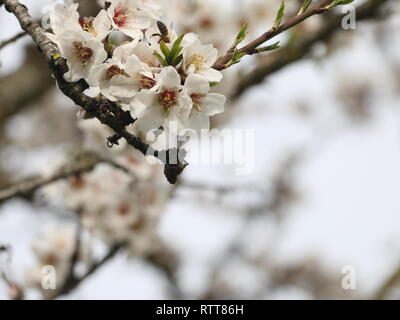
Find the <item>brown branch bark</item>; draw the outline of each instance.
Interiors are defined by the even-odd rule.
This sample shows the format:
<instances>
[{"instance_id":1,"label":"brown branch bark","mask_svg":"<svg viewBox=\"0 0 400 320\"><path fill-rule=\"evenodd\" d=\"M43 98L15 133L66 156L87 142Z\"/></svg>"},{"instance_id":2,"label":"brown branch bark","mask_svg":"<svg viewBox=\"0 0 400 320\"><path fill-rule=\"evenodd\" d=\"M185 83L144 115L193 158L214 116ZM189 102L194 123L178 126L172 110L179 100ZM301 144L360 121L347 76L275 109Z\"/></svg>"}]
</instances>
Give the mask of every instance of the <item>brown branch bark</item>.
<instances>
[{"instance_id":1,"label":"brown branch bark","mask_svg":"<svg viewBox=\"0 0 400 320\"><path fill-rule=\"evenodd\" d=\"M343 18L343 16L339 14L333 14L328 16L321 28L312 34L301 38L301 39L269 55L269 57L241 79L236 88L232 96L232 99L237 99L248 89L263 82L266 77L282 69L292 63L298 61L306 56L314 45L320 42L327 41L337 32L344 32L339 27ZM371 0L357 8L357 21L361 21L375 18L380 15L380 9L387 3L392 1L390 0Z\"/></svg>"},{"instance_id":2,"label":"brown branch bark","mask_svg":"<svg viewBox=\"0 0 400 320\"><path fill-rule=\"evenodd\" d=\"M76 83L70 83L64 80L63 75L68 70L65 59L59 58L60 54L57 46L48 39L44 30L33 20L28 11L28 9L17 0L3 0L7 10L16 16L23 30L31 37L45 57L61 91L89 114L95 117L102 123L108 126L112 129L120 136L126 140L128 144L138 150L144 155L150 154L154 156L164 163L165 167L164 173L167 179L170 183L176 183L178 177L183 171L187 164L178 156L179 152L173 149L162 151L153 150L150 146L137 137L131 134L126 130L126 126L130 125L135 121L130 115L129 111L124 111L119 107L117 103L110 101L101 95L95 98L90 98L82 92L88 88L87 83L82 80Z\"/></svg>"}]
</instances>

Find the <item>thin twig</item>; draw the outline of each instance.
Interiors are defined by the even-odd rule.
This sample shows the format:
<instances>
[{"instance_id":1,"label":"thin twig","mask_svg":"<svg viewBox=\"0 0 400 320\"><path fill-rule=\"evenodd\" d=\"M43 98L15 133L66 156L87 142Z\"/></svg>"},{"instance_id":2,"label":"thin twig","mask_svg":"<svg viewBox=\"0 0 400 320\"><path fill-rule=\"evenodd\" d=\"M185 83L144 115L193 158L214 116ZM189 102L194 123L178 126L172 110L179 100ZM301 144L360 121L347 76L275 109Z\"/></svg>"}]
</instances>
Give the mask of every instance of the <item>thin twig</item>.
<instances>
[{"instance_id":1,"label":"thin twig","mask_svg":"<svg viewBox=\"0 0 400 320\"><path fill-rule=\"evenodd\" d=\"M114 244L110 249L104 257L98 261L93 263L84 275L80 277L72 276L67 278L67 280L62 287L53 294L50 298L54 299L58 297L69 293L77 287L85 280L97 271L101 267L115 256L124 246L124 244Z\"/></svg>"},{"instance_id":2,"label":"thin twig","mask_svg":"<svg viewBox=\"0 0 400 320\"><path fill-rule=\"evenodd\" d=\"M79 256L81 247L81 233L82 233L80 220L78 220L78 225L76 233L76 237L74 250L71 256L69 264L69 268L63 285L59 291L59 292L63 292L67 290L70 283L76 279L75 272L76 266L79 260Z\"/></svg>"},{"instance_id":3,"label":"thin twig","mask_svg":"<svg viewBox=\"0 0 400 320\"><path fill-rule=\"evenodd\" d=\"M257 38L245 46L241 48L236 50L236 52L245 54L250 55L258 53L257 49L259 46L285 31L293 27L314 15L321 14L329 10L329 8L325 5L327 2L326 0L322 0L316 5L302 14L294 16L285 23L277 27L273 27ZM213 68L217 70L221 70L225 69L230 66L229 62L230 62L234 53L231 47L224 56L217 60L213 66ZM332 0L328 2L328 4L333 1Z\"/></svg>"},{"instance_id":4,"label":"thin twig","mask_svg":"<svg viewBox=\"0 0 400 320\"><path fill-rule=\"evenodd\" d=\"M27 196L33 194L34 192L42 187L61 180L80 175L93 170L99 163L106 163L128 174L131 174L128 169L109 159L104 158L92 153L84 153L79 155L78 155L73 162L59 169L60 170L49 177L40 177L23 181L11 186L8 188L0 191L0 204L7 200L17 196Z\"/></svg>"},{"instance_id":5,"label":"thin twig","mask_svg":"<svg viewBox=\"0 0 400 320\"><path fill-rule=\"evenodd\" d=\"M26 35L26 33L25 32L22 32L18 33L18 34L14 36L9 39L5 40L1 42L0 43L0 50L6 46L12 43L17 41L19 39Z\"/></svg>"},{"instance_id":6,"label":"thin twig","mask_svg":"<svg viewBox=\"0 0 400 320\"><path fill-rule=\"evenodd\" d=\"M385 299L392 289L393 289L399 285L400 281L400 267L398 267L384 282L378 290L373 298L375 300L381 300Z\"/></svg>"},{"instance_id":7,"label":"thin twig","mask_svg":"<svg viewBox=\"0 0 400 320\"><path fill-rule=\"evenodd\" d=\"M280 70L288 65L301 59L307 55L315 44L322 41L328 41L335 32L342 31L338 28L342 22L343 16L339 14L333 14L324 20L324 24L321 28L310 35L302 37L299 41L289 44L275 53L269 55L270 59L265 62L261 62L258 66L242 78L239 82L232 96L233 100L239 97L248 89L263 82L266 77ZM380 8L392 0L371 0L357 7L357 21L367 20L377 17L380 13Z\"/></svg>"}]
</instances>

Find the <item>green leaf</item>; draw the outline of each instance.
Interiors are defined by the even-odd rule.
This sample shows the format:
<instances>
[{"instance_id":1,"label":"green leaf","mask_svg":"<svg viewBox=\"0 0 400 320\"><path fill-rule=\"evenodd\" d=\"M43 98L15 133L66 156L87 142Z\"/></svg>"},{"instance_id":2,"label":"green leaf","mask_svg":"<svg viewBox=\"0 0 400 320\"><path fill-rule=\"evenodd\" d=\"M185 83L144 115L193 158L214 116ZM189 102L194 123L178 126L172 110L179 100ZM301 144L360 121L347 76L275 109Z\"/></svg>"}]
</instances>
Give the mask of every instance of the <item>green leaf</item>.
<instances>
[{"instance_id":1,"label":"green leaf","mask_svg":"<svg viewBox=\"0 0 400 320\"><path fill-rule=\"evenodd\" d=\"M159 53L155 52L153 54L157 59L160 63L161 65L165 67L169 65L168 64L167 62Z\"/></svg>"},{"instance_id":2,"label":"green leaf","mask_svg":"<svg viewBox=\"0 0 400 320\"><path fill-rule=\"evenodd\" d=\"M304 0L303 4L298 13L298 15L300 15L307 11L307 10L311 4L312 2L312 0Z\"/></svg>"},{"instance_id":3,"label":"green leaf","mask_svg":"<svg viewBox=\"0 0 400 320\"><path fill-rule=\"evenodd\" d=\"M235 44L234 45L235 47L239 44L244 41L248 34L248 23L246 23L241 29L238 34L235 40Z\"/></svg>"},{"instance_id":4,"label":"green leaf","mask_svg":"<svg viewBox=\"0 0 400 320\"><path fill-rule=\"evenodd\" d=\"M340 4L341 2L341 0L336 0L329 5L327 6L330 8L332 8Z\"/></svg>"},{"instance_id":5,"label":"green leaf","mask_svg":"<svg viewBox=\"0 0 400 320\"><path fill-rule=\"evenodd\" d=\"M231 62L232 64L236 64L236 63L240 62L241 58L245 56L246 54L247 53L242 53L238 51L235 51L232 56Z\"/></svg>"},{"instance_id":6,"label":"green leaf","mask_svg":"<svg viewBox=\"0 0 400 320\"><path fill-rule=\"evenodd\" d=\"M175 58L171 63L171 65L175 67L175 66L179 65L182 61L183 59L183 55L181 54Z\"/></svg>"},{"instance_id":7,"label":"green leaf","mask_svg":"<svg viewBox=\"0 0 400 320\"><path fill-rule=\"evenodd\" d=\"M258 52L265 52L275 50L281 47L279 45L280 42L279 41L271 45L263 47L257 49Z\"/></svg>"},{"instance_id":8,"label":"green leaf","mask_svg":"<svg viewBox=\"0 0 400 320\"><path fill-rule=\"evenodd\" d=\"M165 58L168 60L169 54L170 56L170 51L168 47L167 46L164 41L161 41L160 44L160 48L162 52L163 53Z\"/></svg>"},{"instance_id":9,"label":"green leaf","mask_svg":"<svg viewBox=\"0 0 400 320\"><path fill-rule=\"evenodd\" d=\"M351 3L355 0L336 0L334 1L326 7L326 8L330 9L339 5L346 5Z\"/></svg>"},{"instance_id":10,"label":"green leaf","mask_svg":"<svg viewBox=\"0 0 400 320\"><path fill-rule=\"evenodd\" d=\"M181 53L183 49L183 48L181 45L184 35L181 35L174 43L169 55L169 58L166 60L172 65L177 65L180 61L177 64L176 61L177 59Z\"/></svg>"},{"instance_id":11,"label":"green leaf","mask_svg":"<svg viewBox=\"0 0 400 320\"><path fill-rule=\"evenodd\" d=\"M210 87L214 87L218 85L220 83L218 82L214 82L216 81L212 82L209 82Z\"/></svg>"},{"instance_id":12,"label":"green leaf","mask_svg":"<svg viewBox=\"0 0 400 320\"><path fill-rule=\"evenodd\" d=\"M282 2L279 10L278 11L275 21L274 27L277 28L281 25L282 20L284 16L285 6L285 2L286 1L282 0Z\"/></svg>"},{"instance_id":13,"label":"green leaf","mask_svg":"<svg viewBox=\"0 0 400 320\"><path fill-rule=\"evenodd\" d=\"M175 42L174 42L172 50L176 50L181 47L182 42L185 35L184 34L182 35L175 40Z\"/></svg>"}]
</instances>

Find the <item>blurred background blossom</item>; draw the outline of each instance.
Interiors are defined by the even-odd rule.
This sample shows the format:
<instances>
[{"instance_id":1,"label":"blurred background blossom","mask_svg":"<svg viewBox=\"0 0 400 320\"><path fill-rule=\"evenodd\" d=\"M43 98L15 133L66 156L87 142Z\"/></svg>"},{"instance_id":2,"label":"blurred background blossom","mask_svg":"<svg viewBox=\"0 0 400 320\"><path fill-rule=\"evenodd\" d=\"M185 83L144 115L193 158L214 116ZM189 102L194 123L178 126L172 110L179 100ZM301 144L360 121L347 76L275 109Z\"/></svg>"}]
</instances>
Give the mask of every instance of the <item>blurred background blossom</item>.
<instances>
[{"instance_id":1,"label":"blurred background blossom","mask_svg":"<svg viewBox=\"0 0 400 320\"><path fill-rule=\"evenodd\" d=\"M94 169L49 185L23 197L10 199L0 204L0 269L3 280L0 284L0 299L33 299L50 298L73 299L171 299L175 298L246 299L398 298L400 278L400 196L400 128L399 124L400 72L400 5L397 1L385 0L376 9L376 14L359 19L356 30L326 29L341 10L309 19L280 37L282 49L267 55L252 57L224 72L224 80L217 90L228 96L226 111L213 119L213 128L251 129L255 131L254 173L246 176L235 175L235 166L199 164L190 165L185 171L178 185L172 187L165 182L160 166L150 164L132 149L122 144L111 149L106 146L106 139L113 134L95 120L78 120L78 108L57 89L42 58L26 36L0 50L0 190L28 178L52 176L58 169L67 170L73 163L96 164ZM167 24L172 23L179 32L197 32L204 43L213 43L222 53L228 48L242 25L248 21L251 39L271 25L280 4L279 0L168 0L165 5ZM0 8L0 42L20 32L16 18ZM41 267L52 264L57 270L57 291L41 290ZM22 0L36 19L42 19L55 1L46 0ZM346 265L354 266L356 273L356 290L342 289L342 268ZM101 1L80 0L80 9L83 16L96 13ZM294 15L302 1L290 1L286 13ZM355 0L355 7L369 2ZM221 153L218 145L211 152Z\"/></svg>"}]
</instances>

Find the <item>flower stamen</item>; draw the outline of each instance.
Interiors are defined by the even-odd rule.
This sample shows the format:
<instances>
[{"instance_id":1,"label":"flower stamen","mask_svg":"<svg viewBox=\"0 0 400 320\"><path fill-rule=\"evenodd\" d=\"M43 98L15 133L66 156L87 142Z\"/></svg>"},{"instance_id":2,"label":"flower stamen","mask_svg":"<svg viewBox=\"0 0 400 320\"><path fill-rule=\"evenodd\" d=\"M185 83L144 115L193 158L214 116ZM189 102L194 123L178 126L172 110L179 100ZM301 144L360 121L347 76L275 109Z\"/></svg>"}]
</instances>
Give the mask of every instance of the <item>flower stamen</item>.
<instances>
[{"instance_id":1,"label":"flower stamen","mask_svg":"<svg viewBox=\"0 0 400 320\"><path fill-rule=\"evenodd\" d=\"M94 29L93 24L94 18L92 17L84 17L79 19L79 22L83 30L96 36L97 34Z\"/></svg>"},{"instance_id":2,"label":"flower stamen","mask_svg":"<svg viewBox=\"0 0 400 320\"><path fill-rule=\"evenodd\" d=\"M123 27L127 23L128 19L127 18L129 17L130 13L127 9L120 9L116 11L115 11L113 19L114 23L119 27Z\"/></svg>"},{"instance_id":3,"label":"flower stamen","mask_svg":"<svg viewBox=\"0 0 400 320\"><path fill-rule=\"evenodd\" d=\"M203 103L203 98L206 96L203 94L193 94L189 96L191 98L193 103L193 107L195 111L200 112L202 111L202 109L201 107Z\"/></svg>"},{"instance_id":4,"label":"flower stamen","mask_svg":"<svg viewBox=\"0 0 400 320\"><path fill-rule=\"evenodd\" d=\"M109 80L115 76L118 75L123 75L127 77L129 77L129 76L124 70L120 68L116 65L112 65L111 67L107 69L106 75L106 79Z\"/></svg>"},{"instance_id":5,"label":"flower stamen","mask_svg":"<svg viewBox=\"0 0 400 320\"><path fill-rule=\"evenodd\" d=\"M167 89L159 95L159 100L162 105L167 109L169 109L175 106L177 102L177 95L175 91Z\"/></svg>"},{"instance_id":6,"label":"flower stamen","mask_svg":"<svg viewBox=\"0 0 400 320\"><path fill-rule=\"evenodd\" d=\"M75 53L77 59L84 65L90 60L93 55L93 51L92 49L87 47L83 47L82 42L76 41L74 41L73 44L76 50Z\"/></svg>"},{"instance_id":7,"label":"flower stamen","mask_svg":"<svg viewBox=\"0 0 400 320\"><path fill-rule=\"evenodd\" d=\"M197 54L193 54L189 60L189 65L193 64L195 67L197 71L203 70L204 69L203 65L208 62L207 61L206 59L203 55Z\"/></svg>"},{"instance_id":8,"label":"flower stamen","mask_svg":"<svg viewBox=\"0 0 400 320\"><path fill-rule=\"evenodd\" d=\"M140 84L139 85L140 88L143 89L150 89L152 88L156 85L156 81L153 79L144 75L139 75L138 78Z\"/></svg>"}]
</instances>

